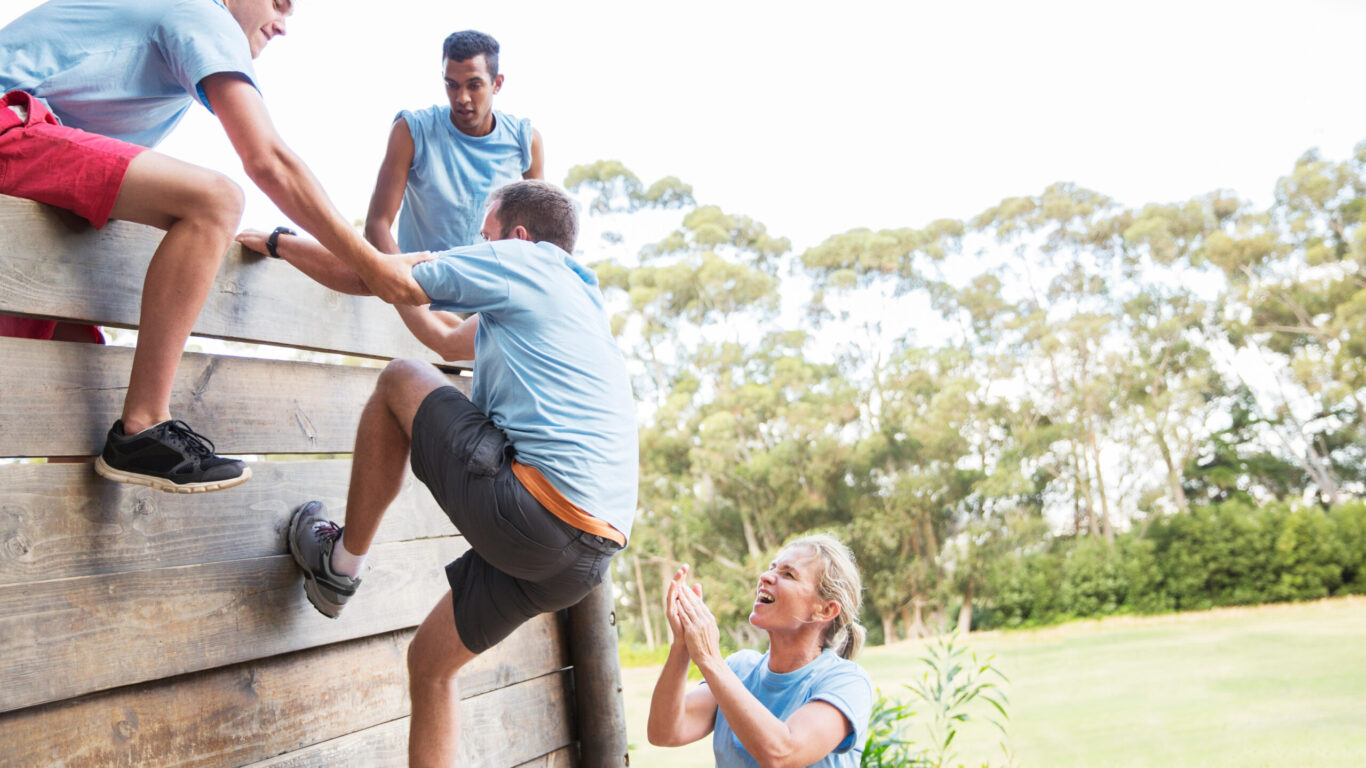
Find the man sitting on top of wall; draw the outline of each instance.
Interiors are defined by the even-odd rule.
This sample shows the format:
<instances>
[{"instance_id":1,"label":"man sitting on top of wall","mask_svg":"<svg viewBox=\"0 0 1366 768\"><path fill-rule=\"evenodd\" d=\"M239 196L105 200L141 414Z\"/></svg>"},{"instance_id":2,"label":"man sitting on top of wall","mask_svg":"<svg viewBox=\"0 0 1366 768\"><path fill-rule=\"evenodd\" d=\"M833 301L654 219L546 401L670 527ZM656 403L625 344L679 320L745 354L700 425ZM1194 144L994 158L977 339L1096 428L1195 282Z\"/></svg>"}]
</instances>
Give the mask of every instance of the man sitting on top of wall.
<instances>
[{"instance_id":1,"label":"man sitting on top of wall","mask_svg":"<svg viewBox=\"0 0 1366 768\"><path fill-rule=\"evenodd\" d=\"M365 278L368 287L388 302L426 303L407 271L411 264L428 256L385 257L362 239L337 211L309 170L276 133L255 83L252 61L273 37L284 33L293 0L49 0L0 30L0 192L66 208L101 228L111 217L163 228L166 232L150 263L143 288L138 342L121 417L111 428L95 469L106 478L177 492L213 491L245 482L251 474L242 462L216 456L213 443L170 414L170 395L181 353L239 222L244 204L241 190L225 176L149 150L170 132L195 101L214 112L253 181L285 212ZM0 332L51 338L53 328L10 320L0 325Z\"/></svg>"}]
</instances>

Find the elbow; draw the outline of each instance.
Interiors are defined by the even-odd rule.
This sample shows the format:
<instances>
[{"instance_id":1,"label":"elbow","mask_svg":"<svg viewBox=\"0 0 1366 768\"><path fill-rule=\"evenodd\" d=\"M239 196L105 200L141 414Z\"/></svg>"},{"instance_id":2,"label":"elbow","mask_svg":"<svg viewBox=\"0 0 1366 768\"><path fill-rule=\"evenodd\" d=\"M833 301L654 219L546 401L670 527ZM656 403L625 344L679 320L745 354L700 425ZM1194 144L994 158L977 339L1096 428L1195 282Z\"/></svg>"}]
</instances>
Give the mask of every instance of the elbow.
<instances>
[{"instance_id":1,"label":"elbow","mask_svg":"<svg viewBox=\"0 0 1366 768\"><path fill-rule=\"evenodd\" d=\"M801 768L809 763L801 761L796 749L796 745L789 740L784 739L759 745L751 751L751 756L761 768Z\"/></svg>"},{"instance_id":2,"label":"elbow","mask_svg":"<svg viewBox=\"0 0 1366 768\"><path fill-rule=\"evenodd\" d=\"M762 768L801 768L806 764L797 761L794 754L790 752L782 755L774 755L754 756L757 764Z\"/></svg>"},{"instance_id":3,"label":"elbow","mask_svg":"<svg viewBox=\"0 0 1366 768\"><path fill-rule=\"evenodd\" d=\"M667 729L657 726L653 723L647 724L647 740L652 746L663 747L674 747L681 746L685 743L679 739L677 734Z\"/></svg>"},{"instance_id":4,"label":"elbow","mask_svg":"<svg viewBox=\"0 0 1366 768\"><path fill-rule=\"evenodd\" d=\"M450 363L473 360L473 351L462 346L453 346L446 345L432 349L446 362Z\"/></svg>"}]
</instances>

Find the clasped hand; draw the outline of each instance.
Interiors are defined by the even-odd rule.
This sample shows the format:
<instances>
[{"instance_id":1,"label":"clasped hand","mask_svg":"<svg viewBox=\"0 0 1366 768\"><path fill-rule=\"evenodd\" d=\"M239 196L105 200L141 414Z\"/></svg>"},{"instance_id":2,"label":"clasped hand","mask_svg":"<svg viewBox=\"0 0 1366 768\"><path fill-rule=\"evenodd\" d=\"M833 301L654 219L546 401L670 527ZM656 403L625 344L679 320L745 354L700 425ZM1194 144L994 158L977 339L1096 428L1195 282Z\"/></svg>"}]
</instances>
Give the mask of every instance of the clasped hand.
<instances>
[{"instance_id":1,"label":"clasped hand","mask_svg":"<svg viewBox=\"0 0 1366 768\"><path fill-rule=\"evenodd\" d=\"M669 585L666 595L666 613L675 643L682 641L685 645L691 660L706 672L707 665L720 661L719 629L715 618L703 600L701 584L688 585L686 580L690 566L684 565L678 571Z\"/></svg>"}]
</instances>

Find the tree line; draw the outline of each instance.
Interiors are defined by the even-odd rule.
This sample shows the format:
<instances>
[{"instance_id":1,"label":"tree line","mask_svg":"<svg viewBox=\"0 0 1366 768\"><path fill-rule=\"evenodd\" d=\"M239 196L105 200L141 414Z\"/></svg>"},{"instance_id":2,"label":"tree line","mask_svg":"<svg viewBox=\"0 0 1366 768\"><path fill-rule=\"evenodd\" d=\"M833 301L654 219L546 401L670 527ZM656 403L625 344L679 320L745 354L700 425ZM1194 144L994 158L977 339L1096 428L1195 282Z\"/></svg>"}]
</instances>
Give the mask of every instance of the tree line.
<instances>
[{"instance_id":1,"label":"tree line","mask_svg":"<svg viewBox=\"0 0 1366 768\"><path fill-rule=\"evenodd\" d=\"M755 578L784 539L815 528L833 530L851 544L864 571L869 629L886 643L946 627L997 626L1086 614L1087 599L1060 603L1064 585L1126 575L1095 610L1159 610L1306 597L1362 588L1362 515L1353 501L1366 491L1366 159L1366 141L1344 161L1306 152L1276 185L1274 202L1264 209L1223 190L1182 202L1127 207L1076 184L1056 183L1036 195L1009 198L971 218L937 220L921 228L850 229L800 253L758 221L695 201L691 186L672 176L648 185L612 160L574 167L566 180L603 230L600 246L612 256L592 265L616 310L615 329L632 365L641 413L640 517L616 577L628 637L652 645L665 639L659 587L679 562L694 563L721 625L735 643L751 642L746 622ZM1222 587L1217 577L1191 592L1200 569L1219 570L1217 552L1252 562L1263 556L1337 563L1338 575L1317 577L1321 588ZM635 249L623 232L666 221L664 236ZM1225 541L1207 531L1240 531L1250 526L1262 532ZM1336 536L1337 555L1320 552L1317 535ZM1314 579L1276 565L1275 577ZM1213 550L1192 555L1197 536Z\"/></svg>"}]
</instances>

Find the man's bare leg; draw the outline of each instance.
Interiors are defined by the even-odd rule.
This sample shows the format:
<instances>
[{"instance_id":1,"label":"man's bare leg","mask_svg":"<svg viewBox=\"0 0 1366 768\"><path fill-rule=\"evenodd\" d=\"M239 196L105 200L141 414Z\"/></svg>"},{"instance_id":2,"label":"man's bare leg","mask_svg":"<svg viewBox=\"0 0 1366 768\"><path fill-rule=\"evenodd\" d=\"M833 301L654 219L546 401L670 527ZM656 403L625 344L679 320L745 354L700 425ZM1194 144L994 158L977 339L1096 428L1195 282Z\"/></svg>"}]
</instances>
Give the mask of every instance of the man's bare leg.
<instances>
[{"instance_id":1,"label":"man's bare leg","mask_svg":"<svg viewBox=\"0 0 1366 768\"><path fill-rule=\"evenodd\" d=\"M414 417L420 405L433 390L450 385L450 380L430 363L414 360L395 360L388 365L380 375L374 392L364 408L358 428L346 509L343 545L353 556L367 553L385 511L401 489L408 460Z\"/></svg>"},{"instance_id":2,"label":"man's bare leg","mask_svg":"<svg viewBox=\"0 0 1366 768\"><path fill-rule=\"evenodd\" d=\"M447 591L419 628L408 650L408 666L411 707L409 753L409 768L447 768L454 764L458 752L459 726L459 687L457 677L459 670L477 656L466 648L455 626L451 591Z\"/></svg>"},{"instance_id":3,"label":"man's bare leg","mask_svg":"<svg viewBox=\"0 0 1366 768\"><path fill-rule=\"evenodd\" d=\"M149 150L132 159L110 217L149 225L167 230L149 265L143 288L138 340L122 415L125 433L132 434L171 418L170 399L176 371L186 340L205 302L241 217L244 203L241 189L225 176Z\"/></svg>"}]
</instances>

